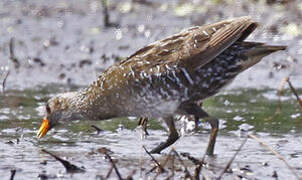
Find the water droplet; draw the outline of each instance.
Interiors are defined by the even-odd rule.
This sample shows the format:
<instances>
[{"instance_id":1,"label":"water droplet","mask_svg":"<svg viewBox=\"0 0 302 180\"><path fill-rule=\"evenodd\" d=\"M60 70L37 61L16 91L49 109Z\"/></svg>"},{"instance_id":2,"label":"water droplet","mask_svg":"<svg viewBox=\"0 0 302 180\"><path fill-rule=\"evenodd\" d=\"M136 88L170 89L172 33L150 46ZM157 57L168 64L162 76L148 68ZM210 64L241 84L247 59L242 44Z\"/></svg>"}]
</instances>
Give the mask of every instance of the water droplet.
<instances>
[{"instance_id":1,"label":"water droplet","mask_svg":"<svg viewBox=\"0 0 302 180\"><path fill-rule=\"evenodd\" d=\"M117 29L115 32L116 41L117 40L118 40L122 39L123 35L121 29Z\"/></svg>"},{"instance_id":2,"label":"water droplet","mask_svg":"<svg viewBox=\"0 0 302 180\"><path fill-rule=\"evenodd\" d=\"M137 27L138 32L142 33L145 29L145 25L142 24Z\"/></svg>"},{"instance_id":3,"label":"water droplet","mask_svg":"<svg viewBox=\"0 0 302 180\"><path fill-rule=\"evenodd\" d=\"M146 38L149 38L151 34L151 31L150 30L146 30L144 34Z\"/></svg>"},{"instance_id":4,"label":"water droplet","mask_svg":"<svg viewBox=\"0 0 302 180\"><path fill-rule=\"evenodd\" d=\"M233 120L237 121L241 121L245 119L244 118L240 116L238 116L238 115L234 117Z\"/></svg>"}]
</instances>

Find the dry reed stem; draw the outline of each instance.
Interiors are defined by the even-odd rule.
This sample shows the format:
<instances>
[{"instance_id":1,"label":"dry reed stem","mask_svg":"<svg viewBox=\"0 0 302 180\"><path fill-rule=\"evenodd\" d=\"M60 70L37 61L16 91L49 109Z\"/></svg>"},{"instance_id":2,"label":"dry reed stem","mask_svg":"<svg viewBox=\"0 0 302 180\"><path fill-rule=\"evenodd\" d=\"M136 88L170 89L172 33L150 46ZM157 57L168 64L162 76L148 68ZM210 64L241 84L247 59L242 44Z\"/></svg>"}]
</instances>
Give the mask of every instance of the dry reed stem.
<instances>
[{"instance_id":1,"label":"dry reed stem","mask_svg":"<svg viewBox=\"0 0 302 180\"><path fill-rule=\"evenodd\" d=\"M5 92L6 81L10 73L10 71L7 71L7 72L3 80L2 85L2 93L4 96Z\"/></svg>"},{"instance_id":2,"label":"dry reed stem","mask_svg":"<svg viewBox=\"0 0 302 180\"><path fill-rule=\"evenodd\" d=\"M108 153L108 149L104 148L100 148L98 151L103 154L104 154L107 159L109 159L109 160L112 165L112 166L115 171L117 175L119 180L123 180L123 179L118 169L115 164L115 163L111 157ZM109 172L106 174L110 176L111 172L109 174Z\"/></svg>"},{"instance_id":3,"label":"dry reed stem","mask_svg":"<svg viewBox=\"0 0 302 180\"><path fill-rule=\"evenodd\" d=\"M217 179L218 180L220 180L225 172L228 170L235 158L241 150L247 141L248 137L247 136L236 151L235 153L226 165L224 169L220 175Z\"/></svg>"},{"instance_id":4,"label":"dry reed stem","mask_svg":"<svg viewBox=\"0 0 302 180\"><path fill-rule=\"evenodd\" d=\"M302 111L302 101L299 96L292 84L289 78L287 79L287 83L288 83L291 90L295 96L300 106L300 107Z\"/></svg>"},{"instance_id":5,"label":"dry reed stem","mask_svg":"<svg viewBox=\"0 0 302 180\"><path fill-rule=\"evenodd\" d=\"M85 172L85 169L84 169L72 164L66 160L65 160L50 152L44 149L42 149L42 152L44 152L48 154L53 157L62 164L65 168L68 174L69 173L80 173L78 172L82 173Z\"/></svg>"},{"instance_id":6,"label":"dry reed stem","mask_svg":"<svg viewBox=\"0 0 302 180\"><path fill-rule=\"evenodd\" d=\"M278 108L276 113L278 113L278 115L281 111L282 107L281 100L281 96L284 90L285 86L285 84L286 84L289 77L286 77L282 79L280 86L278 90L278 94L277 92L278 96Z\"/></svg>"},{"instance_id":7,"label":"dry reed stem","mask_svg":"<svg viewBox=\"0 0 302 180\"><path fill-rule=\"evenodd\" d=\"M145 147L146 146L142 146L146 153L151 157L152 161L156 164L160 171L160 172L164 172L165 170L161 165L152 155Z\"/></svg>"}]
</instances>

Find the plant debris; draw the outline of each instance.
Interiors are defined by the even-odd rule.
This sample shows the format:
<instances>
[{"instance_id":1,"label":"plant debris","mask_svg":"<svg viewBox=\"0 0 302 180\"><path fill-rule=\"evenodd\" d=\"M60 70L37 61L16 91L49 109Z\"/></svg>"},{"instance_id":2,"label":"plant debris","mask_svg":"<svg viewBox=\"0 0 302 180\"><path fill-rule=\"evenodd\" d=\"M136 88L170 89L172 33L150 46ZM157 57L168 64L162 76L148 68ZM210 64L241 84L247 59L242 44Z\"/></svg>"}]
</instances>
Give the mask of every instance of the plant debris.
<instances>
[{"instance_id":1,"label":"plant debris","mask_svg":"<svg viewBox=\"0 0 302 180\"><path fill-rule=\"evenodd\" d=\"M89 59L84 59L79 62L79 67L82 68L86 65L88 66L92 64L92 61Z\"/></svg>"},{"instance_id":2,"label":"plant debris","mask_svg":"<svg viewBox=\"0 0 302 180\"><path fill-rule=\"evenodd\" d=\"M108 4L107 0L101 0L103 8L103 16L104 16L103 18L104 26L108 28L109 27L118 27L118 24L110 22L110 18L108 8Z\"/></svg>"},{"instance_id":3,"label":"plant debris","mask_svg":"<svg viewBox=\"0 0 302 180\"><path fill-rule=\"evenodd\" d=\"M46 64L42 61L43 60L37 57L36 57L32 59L33 62L38 64L42 67L46 66L44 65Z\"/></svg>"},{"instance_id":4,"label":"plant debris","mask_svg":"<svg viewBox=\"0 0 302 180\"><path fill-rule=\"evenodd\" d=\"M165 171L165 170L161 165L152 155L145 147L146 146L142 146L146 153L151 157L152 161L156 164L159 169L160 174L161 173Z\"/></svg>"},{"instance_id":5,"label":"plant debris","mask_svg":"<svg viewBox=\"0 0 302 180\"><path fill-rule=\"evenodd\" d=\"M281 84L278 91L278 101L279 105L278 108L277 113L280 113L282 107L281 100L281 96L284 90L286 82L289 85L290 89L296 98L297 101L302 111L302 101L299 96L296 90L292 84L290 80L290 77L287 77L285 78L281 81Z\"/></svg>"},{"instance_id":6,"label":"plant debris","mask_svg":"<svg viewBox=\"0 0 302 180\"><path fill-rule=\"evenodd\" d=\"M14 50L15 48L14 42L15 42L14 38L11 38L9 44L10 59L13 63L15 68L18 69L20 67L20 63L16 57L15 56Z\"/></svg>"},{"instance_id":7,"label":"plant debris","mask_svg":"<svg viewBox=\"0 0 302 180\"><path fill-rule=\"evenodd\" d=\"M112 165L112 167L115 171L117 175L119 180L123 180L123 179L117 167L116 166L116 161L114 161L111 157L108 152L109 152L107 148L102 148L98 149L99 153L104 154L107 159L109 159L109 160ZM106 177L109 178L110 175L112 170L113 169L109 170L110 174L109 172Z\"/></svg>"},{"instance_id":8,"label":"plant debris","mask_svg":"<svg viewBox=\"0 0 302 180\"><path fill-rule=\"evenodd\" d=\"M226 165L225 167L217 179L219 179L217 180L221 179L224 173L227 172L227 171L231 165L235 158L241 150L242 148L245 144L248 138L247 136L236 151L232 158L230 160Z\"/></svg>"},{"instance_id":9,"label":"plant debris","mask_svg":"<svg viewBox=\"0 0 302 180\"><path fill-rule=\"evenodd\" d=\"M7 72L3 80L2 85L2 93L5 94L6 81L10 73L10 71L7 71Z\"/></svg>"},{"instance_id":10,"label":"plant debris","mask_svg":"<svg viewBox=\"0 0 302 180\"><path fill-rule=\"evenodd\" d=\"M278 175L276 171L274 169L272 177L275 177L273 178L278 179Z\"/></svg>"},{"instance_id":11,"label":"plant debris","mask_svg":"<svg viewBox=\"0 0 302 180\"><path fill-rule=\"evenodd\" d=\"M287 84L288 83L291 90L295 96L300 106L300 107L302 111L302 101L297 93L290 80L288 76L287 80Z\"/></svg>"},{"instance_id":12,"label":"plant debris","mask_svg":"<svg viewBox=\"0 0 302 180\"><path fill-rule=\"evenodd\" d=\"M203 165L204 163L204 162L192 156L188 153L180 153L181 156L182 154L182 156L187 158L187 159L191 161L196 165Z\"/></svg>"},{"instance_id":13,"label":"plant debris","mask_svg":"<svg viewBox=\"0 0 302 180\"><path fill-rule=\"evenodd\" d=\"M146 136L147 135L148 137L149 134L147 130L148 118L142 117L141 118L140 116L138 125L140 126L141 125L143 130Z\"/></svg>"},{"instance_id":14,"label":"plant debris","mask_svg":"<svg viewBox=\"0 0 302 180\"><path fill-rule=\"evenodd\" d=\"M72 164L66 160L63 159L48 151L44 149L42 149L42 152L44 152L48 154L53 157L62 164L65 168L67 173L81 173L85 172L85 169Z\"/></svg>"},{"instance_id":15,"label":"plant debris","mask_svg":"<svg viewBox=\"0 0 302 180\"><path fill-rule=\"evenodd\" d=\"M97 134L99 134L104 131L104 130L100 128L95 125L91 125L91 127L95 129L97 132Z\"/></svg>"},{"instance_id":16,"label":"plant debris","mask_svg":"<svg viewBox=\"0 0 302 180\"><path fill-rule=\"evenodd\" d=\"M10 180L14 180L15 175L16 173L16 169L13 169L9 172L11 172Z\"/></svg>"}]
</instances>

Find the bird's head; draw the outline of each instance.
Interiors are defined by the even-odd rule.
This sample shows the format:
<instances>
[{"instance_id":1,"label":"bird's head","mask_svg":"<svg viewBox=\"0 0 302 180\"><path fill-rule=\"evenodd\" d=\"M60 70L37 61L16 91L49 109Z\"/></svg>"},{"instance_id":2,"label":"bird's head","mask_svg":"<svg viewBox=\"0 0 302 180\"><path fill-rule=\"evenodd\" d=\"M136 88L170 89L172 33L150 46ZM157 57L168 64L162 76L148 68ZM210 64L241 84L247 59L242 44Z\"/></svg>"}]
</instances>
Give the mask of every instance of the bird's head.
<instances>
[{"instance_id":1,"label":"bird's head","mask_svg":"<svg viewBox=\"0 0 302 180\"><path fill-rule=\"evenodd\" d=\"M76 94L77 93L71 92L67 93L65 93L59 94L49 100L48 101L45 106L46 114L44 117L41 125L37 135L40 138L46 135L47 132L54 127L59 124L65 121L66 122L67 121L81 119L81 113L80 115L76 102L75 104Z\"/></svg>"}]
</instances>

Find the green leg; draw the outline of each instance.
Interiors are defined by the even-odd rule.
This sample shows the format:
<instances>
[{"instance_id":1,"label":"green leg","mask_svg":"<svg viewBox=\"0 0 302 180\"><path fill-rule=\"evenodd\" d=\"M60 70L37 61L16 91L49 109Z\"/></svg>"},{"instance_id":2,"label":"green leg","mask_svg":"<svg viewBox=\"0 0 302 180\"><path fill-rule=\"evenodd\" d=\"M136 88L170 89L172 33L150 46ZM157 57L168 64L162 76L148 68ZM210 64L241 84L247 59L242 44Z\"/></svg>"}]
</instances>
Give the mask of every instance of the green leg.
<instances>
[{"instance_id":1,"label":"green leg","mask_svg":"<svg viewBox=\"0 0 302 180\"><path fill-rule=\"evenodd\" d=\"M206 152L207 155L212 156L214 155L214 149L216 141L216 139L219 127L219 123L218 119L209 116L209 117L204 118L206 121L210 123L212 130L211 128L211 133L209 141Z\"/></svg>"},{"instance_id":2,"label":"green leg","mask_svg":"<svg viewBox=\"0 0 302 180\"><path fill-rule=\"evenodd\" d=\"M158 153L158 154L163 150L174 143L179 139L179 136L177 130L176 130L173 117L169 117L165 119L165 123L166 123L169 129L170 133L168 139L164 142L163 142L151 151L150 153Z\"/></svg>"},{"instance_id":3,"label":"green leg","mask_svg":"<svg viewBox=\"0 0 302 180\"><path fill-rule=\"evenodd\" d=\"M206 152L207 155L212 156L214 155L214 149L217 135L219 127L219 121L215 117L211 117L208 113L203 110L201 106L203 106L195 103L186 103L181 105L181 109L187 114L194 115L195 119L195 123L197 123L200 118L201 118L210 123L212 130L211 128L211 133L208 145Z\"/></svg>"}]
</instances>

